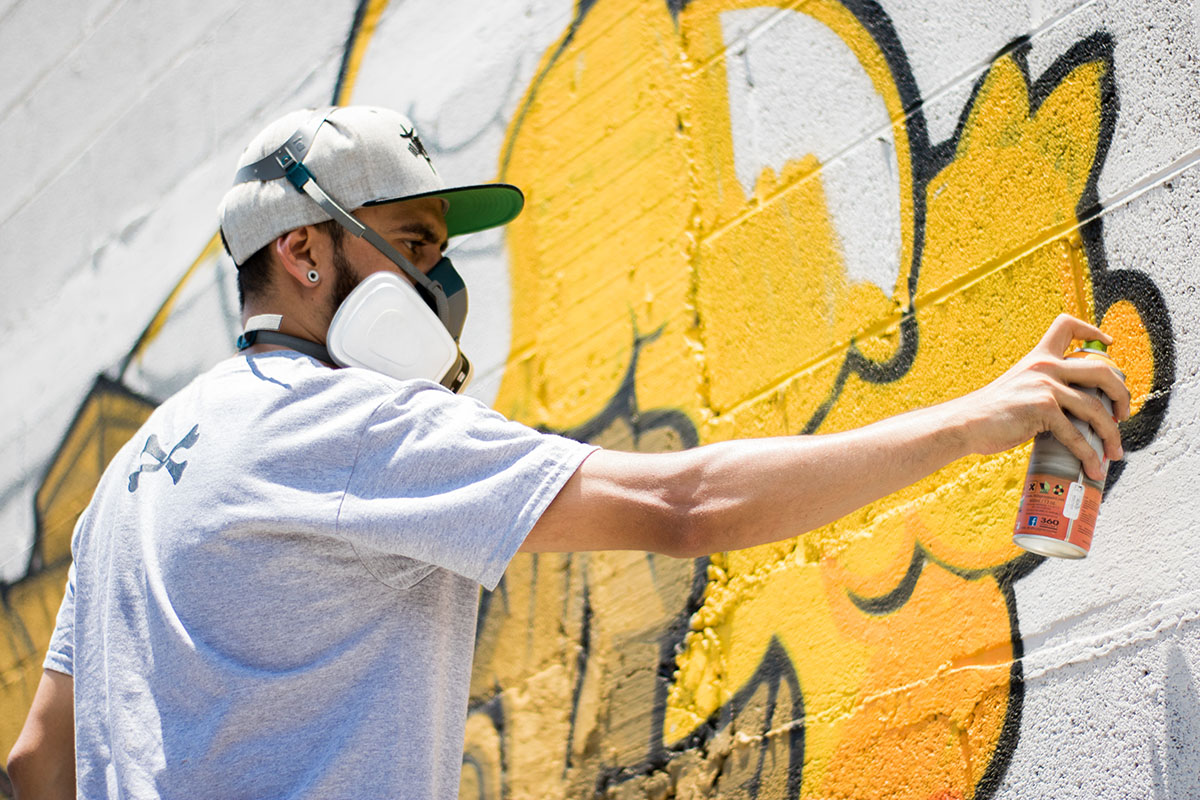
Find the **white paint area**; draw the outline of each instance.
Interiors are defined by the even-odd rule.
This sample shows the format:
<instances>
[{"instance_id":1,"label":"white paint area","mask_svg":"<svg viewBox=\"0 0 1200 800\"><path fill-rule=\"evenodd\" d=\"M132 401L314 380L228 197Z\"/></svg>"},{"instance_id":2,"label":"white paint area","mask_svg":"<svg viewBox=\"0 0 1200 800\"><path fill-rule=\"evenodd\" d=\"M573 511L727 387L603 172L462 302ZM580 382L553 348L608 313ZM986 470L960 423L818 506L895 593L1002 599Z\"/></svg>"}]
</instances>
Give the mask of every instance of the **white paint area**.
<instances>
[{"instance_id":1,"label":"white paint area","mask_svg":"<svg viewBox=\"0 0 1200 800\"><path fill-rule=\"evenodd\" d=\"M379 24L366 51L353 92L353 103L380 105L400 110L411 118L440 175L451 187L496 181L506 129L536 71L540 54L551 47L571 21L574 6L567 0L533 0L519 13L499 14L470 0L429 0L419 3L393 4ZM476 369L467 393L490 405L495 399L509 352L511 337L511 301L508 257L502 229L483 232L452 242L448 254L468 286L470 309L461 340L462 349Z\"/></svg>"},{"instance_id":2,"label":"white paint area","mask_svg":"<svg viewBox=\"0 0 1200 800\"><path fill-rule=\"evenodd\" d=\"M852 51L833 30L803 13L766 8L727 11L720 16L725 45L735 172L747 196L752 195L759 176L766 167L780 172L786 163L813 154L823 166L819 174L834 229L840 242L848 279L873 283L892 296L901 268L900 188L896 155L885 103Z\"/></svg>"}]
</instances>

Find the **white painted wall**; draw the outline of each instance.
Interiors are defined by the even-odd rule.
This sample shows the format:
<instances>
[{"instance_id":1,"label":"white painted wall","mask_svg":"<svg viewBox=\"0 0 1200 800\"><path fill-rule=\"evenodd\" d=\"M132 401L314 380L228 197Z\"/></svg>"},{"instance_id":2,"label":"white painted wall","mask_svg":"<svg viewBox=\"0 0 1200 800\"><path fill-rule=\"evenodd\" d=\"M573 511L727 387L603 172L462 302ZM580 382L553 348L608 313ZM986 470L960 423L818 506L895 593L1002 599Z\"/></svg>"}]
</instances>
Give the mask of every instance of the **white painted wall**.
<instances>
[{"instance_id":1,"label":"white painted wall","mask_svg":"<svg viewBox=\"0 0 1200 800\"><path fill-rule=\"evenodd\" d=\"M23 572L32 533L32 496L42 472L94 377L118 364L176 282L215 231L215 210L244 142L266 122L292 107L327 103L331 98L355 6L354 1L288 3L287 19L304 21L302 36L279 18L279 4L265 1L195 3L124 0L46 3L17 0L0 17L0 51L5 79L0 90L0 147L7 176L0 208L0 237L4 254L0 269L9 290L0 294L0 339L8 372L0 408L0 579L14 580Z\"/></svg>"}]
</instances>

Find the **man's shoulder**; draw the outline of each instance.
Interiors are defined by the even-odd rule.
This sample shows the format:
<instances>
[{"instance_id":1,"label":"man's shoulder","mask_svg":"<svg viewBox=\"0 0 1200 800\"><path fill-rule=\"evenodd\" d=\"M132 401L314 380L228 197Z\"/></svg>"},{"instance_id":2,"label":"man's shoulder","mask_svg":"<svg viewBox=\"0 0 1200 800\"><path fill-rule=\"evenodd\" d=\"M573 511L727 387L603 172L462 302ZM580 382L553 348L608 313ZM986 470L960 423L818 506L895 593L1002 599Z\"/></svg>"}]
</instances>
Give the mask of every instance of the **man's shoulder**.
<instances>
[{"instance_id":1,"label":"man's shoulder","mask_svg":"<svg viewBox=\"0 0 1200 800\"><path fill-rule=\"evenodd\" d=\"M236 357L220 363L196 378L157 408L137 435L144 441L150 435L179 439L197 422L206 430L218 425L224 436L259 440L283 437L279 446L294 440L320 446L332 438L360 436L367 426L383 421L398 423L411 432L433 432L452 419L460 423L496 414L473 398L456 395L433 381L401 380L359 367L332 368L302 354L289 351L274 352Z\"/></svg>"},{"instance_id":2,"label":"man's shoulder","mask_svg":"<svg viewBox=\"0 0 1200 800\"><path fill-rule=\"evenodd\" d=\"M295 399L314 396L343 397L348 395L375 396L383 398L419 389L408 384L428 382L399 381L373 371L355 368L332 368L306 355L293 351L273 351L267 353L236 356L221 362L200 375L167 402L172 402L201 390L210 395L232 393L242 397L272 396L282 399Z\"/></svg>"},{"instance_id":3,"label":"man's shoulder","mask_svg":"<svg viewBox=\"0 0 1200 800\"><path fill-rule=\"evenodd\" d=\"M438 383L421 379L398 379L367 369L354 367L332 368L310 357L290 351L276 351L270 353L233 358L199 377L177 397L180 404L199 403L210 413L214 408L255 418L271 429L288 425L306 427L316 424L358 430L371 419L404 417L416 425L457 409L459 414L488 412L486 406L471 398L454 394Z\"/></svg>"}]
</instances>

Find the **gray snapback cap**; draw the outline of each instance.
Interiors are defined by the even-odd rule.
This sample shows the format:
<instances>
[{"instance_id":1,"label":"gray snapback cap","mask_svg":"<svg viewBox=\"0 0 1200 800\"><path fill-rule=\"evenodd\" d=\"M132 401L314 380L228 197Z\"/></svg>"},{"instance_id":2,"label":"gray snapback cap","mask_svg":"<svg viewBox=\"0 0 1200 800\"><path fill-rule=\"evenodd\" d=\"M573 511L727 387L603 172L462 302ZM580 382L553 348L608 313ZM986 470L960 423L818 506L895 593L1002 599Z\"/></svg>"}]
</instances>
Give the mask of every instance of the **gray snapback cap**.
<instances>
[{"instance_id":1,"label":"gray snapback cap","mask_svg":"<svg viewBox=\"0 0 1200 800\"><path fill-rule=\"evenodd\" d=\"M239 171L271 154L317 115L328 114L317 130L302 162L319 186L346 210L432 195L447 201L446 222L449 237L475 232L507 223L520 214L525 199L518 188L504 183L447 187L437 173L409 118L383 107L347 106L330 109L291 112L267 126L244 150L238 162ZM332 219L318 204L281 177L269 180L245 180L235 183L223 197L218 211L222 236L235 263L240 265L255 252L290 230Z\"/></svg>"}]
</instances>

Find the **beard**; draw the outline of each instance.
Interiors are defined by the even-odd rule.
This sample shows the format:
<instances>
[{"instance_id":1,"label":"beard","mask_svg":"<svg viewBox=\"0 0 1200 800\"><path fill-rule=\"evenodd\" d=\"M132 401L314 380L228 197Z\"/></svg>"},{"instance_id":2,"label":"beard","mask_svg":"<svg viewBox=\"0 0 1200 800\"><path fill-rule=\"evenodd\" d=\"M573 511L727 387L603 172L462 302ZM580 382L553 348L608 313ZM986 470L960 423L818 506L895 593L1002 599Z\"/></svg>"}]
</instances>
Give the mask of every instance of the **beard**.
<instances>
[{"instance_id":1,"label":"beard","mask_svg":"<svg viewBox=\"0 0 1200 800\"><path fill-rule=\"evenodd\" d=\"M332 322L333 317L337 310L360 281L355 275L342 247L341 236L333 238L333 249L334 285L330 296L329 321Z\"/></svg>"}]
</instances>

